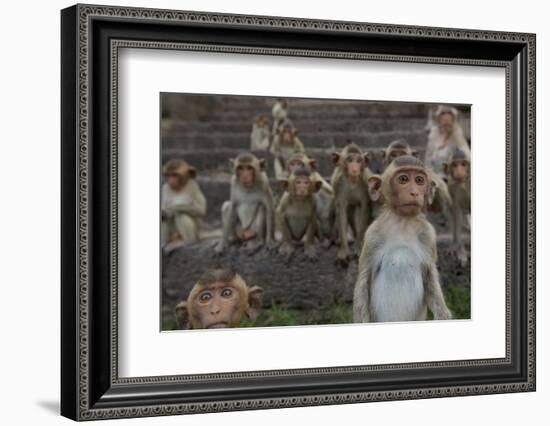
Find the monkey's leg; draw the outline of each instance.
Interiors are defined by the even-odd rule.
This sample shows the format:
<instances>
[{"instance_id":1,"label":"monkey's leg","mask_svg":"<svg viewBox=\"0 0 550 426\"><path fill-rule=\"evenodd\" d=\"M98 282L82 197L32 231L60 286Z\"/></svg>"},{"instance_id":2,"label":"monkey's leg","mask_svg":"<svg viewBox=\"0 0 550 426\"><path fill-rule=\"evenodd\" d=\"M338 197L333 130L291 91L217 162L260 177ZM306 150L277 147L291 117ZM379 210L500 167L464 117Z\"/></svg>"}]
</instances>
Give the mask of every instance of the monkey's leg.
<instances>
[{"instance_id":1,"label":"monkey's leg","mask_svg":"<svg viewBox=\"0 0 550 426\"><path fill-rule=\"evenodd\" d=\"M184 214L179 214L174 217L174 221L175 227L181 238L185 244L196 242L199 238L199 230L196 222L193 218L188 215Z\"/></svg>"},{"instance_id":2,"label":"monkey's leg","mask_svg":"<svg viewBox=\"0 0 550 426\"><path fill-rule=\"evenodd\" d=\"M245 241L245 245L244 249L249 256L257 252L263 245L265 241L265 228L266 230L265 209L260 206L257 210L254 218L249 228L244 230L243 230L242 234Z\"/></svg>"},{"instance_id":3,"label":"monkey's leg","mask_svg":"<svg viewBox=\"0 0 550 426\"><path fill-rule=\"evenodd\" d=\"M275 175L277 179L282 179L286 177L286 175L281 159L277 156L274 161L274 167Z\"/></svg>"},{"instance_id":4,"label":"monkey's leg","mask_svg":"<svg viewBox=\"0 0 550 426\"><path fill-rule=\"evenodd\" d=\"M317 223L316 216L317 215L313 214L310 220L310 222L306 231L305 249L305 253L308 258L312 259L316 259L316 250L314 245L315 235L317 232Z\"/></svg>"},{"instance_id":5,"label":"monkey's leg","mask_svg":"<svg viewBox=\"0 0 550 426\"><path fill-rule=\"evenodd\" d=\"M338 206L337 214L338 220L338 232L340 240L340 246L337 255L338 260L343 261L347 261L349 254L348 233L348 208L347 203L343 203Z\"/></svg>"},{"instance_id":6,"label":"monkey's leg","mask_svg":"<svg viewBox=\"0 0 550 426\"><path fill-rule=\"evenodd\" d=\"M353 213L353 224L352 228L354 229L355 237L355 245L354 249L357 254L361 253L363 242L364 236L369 218L369 210L367 205L365 203L359 207L354 208Z\"/></svg>"}]
</instances>

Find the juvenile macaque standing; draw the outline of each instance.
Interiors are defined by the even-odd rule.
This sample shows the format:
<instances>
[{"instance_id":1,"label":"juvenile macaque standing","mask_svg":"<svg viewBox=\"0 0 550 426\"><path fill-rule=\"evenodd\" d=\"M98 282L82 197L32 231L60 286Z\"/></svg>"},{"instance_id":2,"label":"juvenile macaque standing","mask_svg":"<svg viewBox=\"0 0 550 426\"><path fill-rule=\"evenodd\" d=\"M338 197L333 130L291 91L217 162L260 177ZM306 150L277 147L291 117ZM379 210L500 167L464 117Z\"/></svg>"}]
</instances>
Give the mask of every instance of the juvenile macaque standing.
<instances>
[{"instance_id":1,"label":"juvenile macaque standing","mask_svg":"<svg viewBox=\"0 0 550 426\"><path fill-rule=\"evenodd\" d=\"M317 222L314 195L321 187L322 183L313 179L310 171L303 166L293 171L289 178L282 181L286 191L283 195L277 209L276 214L277 223L282 235L283 243L280 249L280 253L284 255L289 256L294 252L293 241L300 241L305 237L305 251L307 256L311 258L315 257L315 251L314 242L316 231Z\"/></svg>"},{"instance_id":2,"label":"juvenile macaque standing","mask_svg":"<svg viewBox=\"0 0 550 426\"><path fill-rule=\"evenodd\" d=\"M467 260L467 256L462 237L463 227L464 223L468 218L470 206L470 163L464 152L457 148L447 163L444 164L444 171L448 177L448 188L453 202L451 212L451 225L454 249L460 263L465 266Z\"/></svg>"},{"instance_id":3,"label":"juvenile macaque standing","mask_svg":"<svg viewBox=\"0 0 550 426\"><path fill-rule=\"evenodd\" d=\"M199 237L199 220L206 215L206 200L198 185L194 179L197 175L195 168L189 165L183 160L174 159L167 162L162 171L166 180L161 189L161 244L165 252L169 252L179 246L197 241Z\"/></svg>"},{"instance_id":4,"label":"juvenile macaque standing","mask_svg":"<svg viewBox=\"0 0 550 426\"><path fill-rule=\"evenodd\" d=\"M223 232L222 241L216 249L219 253L226 248L230 241L245 243L252 252L266 243L271 246L274 235L274 205L273 196L265 170L265 160L260 160L251 153L240 154L236 159L230 161L233 171L233 175L231 179L230 200L223 203L222 208L222 222Z\"/></svg>"},{"instance_id":5,"label":"juvenile macaque standing","mask_svg":"<svg viewBox=\"0 0 550 426\"><path fill-rule=\"evenodd\" d=\"M470 159L470 149L458 120L458 111L452 107L441 105L435 111L433 125L428 136L428 141L425 156L425 165L431 168L438 174L442 176L444 174L443 165L457 148L463 151L467 158Z\"/></svg>"},{"instance_id":6,"label":"juvenile macaque standing","mask_svg":"<svg viewBox=\"0 0 550 426\"><path fill-rule=\"evenodd\" d=\"M368 168L368 154L364 154L354 143L347 145L342 151L333 153L333 160L335 167L331 180L334 193L334 199L336 219L336 224L340 245L337 255L339 261L345 263L350 255L348 237L348 225L351 229L355 240L356 253L361 250L364 233L370 223L372 214L367 182L368 178L372 174Z\"/></svg>"},{"instance_id":7,"label":"juvenile macaque standing","mask_svg":"<svg viewBox=\"0 0 550 426\"><path fill-rule=\"evenodd\" d=\"M446 305L441 288L436 264L437 260L436 234L434 228L426 219L424 213L431 201L432 191L429 175L421 161L411 156L403 156L395 159L388 167L381 176L376 175L369 178L369 194L375 200L383 196L384 203L383 210L376 220L367 229L358 267L358 277L354 291L353 308L354 322L378 322L423 320L427 318L427 308L431 310L435 319L451 319L451 314Z\"/></svg>"},{"instance_id":8,"label":"juvenile macaque standing","mask_svg":"<svg viewBox=\"0 0 550 426\"><path fill-rule=\"evenodd\" d=\"M203 274L193 287L187 299L177 304L175 311L178 329L205 329L238 327L244 316L254 320L261 310L263 290L256 286L249 288L240 275L230 270L224 269L216 269Z\"/></svg>"},{"instance_id":9,"label":"juvenile macaque standing","mask_svg":"<svg viewBox=\"0 0 550 426\"><path fill-rule=\"evenodd\" d=\"M287 171L289 175L299 168L307 168L311 173L311 178L316 182L321 182L321 187L314 195L317 219L317 237L322 241L325 246L329 246L335 240L334 219L334 194L332 186L322 177L318 171L316 160L310 158L304 153L296 153L289 159L288 164Z\"/></svg>"},{"instance_id":10,"label":"juvenile macaque standing","mask_svg":"<svg viewBox=\"0 0 550 426\"><path fill-rule=\"evenodd\" d=\"M295 153L302 153L305 151L304 146L298 137L298 130L291 125L285 124L280 128L278 129L272 144L270 151L274 157L274 165L275 175L277 179L282 179L286 177L286 172L288 161Z\"/></svg>"},{"instance_id":11,"label":"juvenile macaque standing","mask_svg":"<svg viewBox=\"0 0 550 426\"><path fill-rule=\"evenodd\" d=\"M260 115L254 120L253 127L251 133L251 145L250 149L253 151L266 150L269 148L270 139L270 135L269 122L268 117L264 115Z\"/></svg>"}]
</instances>

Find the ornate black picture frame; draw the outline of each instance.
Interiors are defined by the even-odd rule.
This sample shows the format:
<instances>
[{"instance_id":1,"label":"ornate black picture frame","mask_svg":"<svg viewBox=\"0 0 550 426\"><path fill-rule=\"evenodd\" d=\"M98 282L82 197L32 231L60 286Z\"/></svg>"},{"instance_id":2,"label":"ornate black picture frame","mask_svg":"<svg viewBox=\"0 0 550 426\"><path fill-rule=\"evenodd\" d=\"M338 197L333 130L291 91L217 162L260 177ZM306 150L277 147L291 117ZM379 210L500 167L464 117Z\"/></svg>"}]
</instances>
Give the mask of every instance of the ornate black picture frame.
<instances>
[{"instance_id":1,"label":"ornate black picture frame","mask_svg":"<svg viewBox=\"0 0 550 426\"><path fill-rule=\"evenodd\" d=\"M535 35L531 34L346 22L84 5L76 5L61 12L62 86L62 264L61 305L62 335L61 414L75 420L84 420L377 401L528 391L535 391ZM363 60L487 66L504 68L506 75L506 354L504 358L423 363L352 366L178 376L119 378L117 350L117 120L117 51L122 47L189 50Z\"/></svg>"}]
</instances>

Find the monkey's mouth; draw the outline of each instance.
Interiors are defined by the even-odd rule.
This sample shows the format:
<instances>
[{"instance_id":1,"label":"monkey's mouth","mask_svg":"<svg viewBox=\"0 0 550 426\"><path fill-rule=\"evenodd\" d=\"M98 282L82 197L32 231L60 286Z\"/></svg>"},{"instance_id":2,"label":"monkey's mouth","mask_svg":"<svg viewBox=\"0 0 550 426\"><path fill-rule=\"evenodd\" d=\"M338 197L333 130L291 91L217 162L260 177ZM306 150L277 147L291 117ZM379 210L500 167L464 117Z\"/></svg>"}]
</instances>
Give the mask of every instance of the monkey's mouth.
<instances>
[{"instance_id":1,"label":"monkey's mouth","mask_svg":"<svg viewBox=\"0 0 550 426\"><path fill-rule=\"evenodd\" d=\"M228 327L228 322L223 321L219 321L221 322L218 322L211 324L207 326L207 329L226 328Z\"/></svg>"}]
</instances>

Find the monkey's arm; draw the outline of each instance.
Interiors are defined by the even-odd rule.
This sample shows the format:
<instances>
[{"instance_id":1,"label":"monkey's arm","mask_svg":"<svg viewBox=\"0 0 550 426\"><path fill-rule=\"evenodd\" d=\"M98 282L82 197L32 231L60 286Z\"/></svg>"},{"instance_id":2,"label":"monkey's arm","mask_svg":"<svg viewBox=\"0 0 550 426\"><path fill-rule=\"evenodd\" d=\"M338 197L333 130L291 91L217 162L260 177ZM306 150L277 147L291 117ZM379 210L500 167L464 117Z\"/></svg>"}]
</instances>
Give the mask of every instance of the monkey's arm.
<instances>
[{"instance_id":1,"label":"monkey's arm","mask_svg":"<svg viewBox=\"0 0 550 426\"><path fill-rule=\"evenodd\" d=\"M354 288L353 305L353 322L370 322L369 307L369 290L371 277L369 253L367 248L367 244L364 244L359 261L358 272L358 277Z\"/></svg>"},{"instance_id":2,"label":"monkey's arm","mask_svg":"<svg viewBox=\"0 0 550 426\"><path fill-rule=\"evenodd\" d=\"M275 215L278 227L281 232L283 241L287 243L291 241L290 230L289 232L288 226L285 220L285 214L289 199L289 194L285 192L282 197L278 207Z\"/></svg>"},{"instance_id":3,"label":"monkey's arm","mask_svg":"<svg viewBox=\"0 0 550 426\"><path fill-rule=\"evenodd\" d=\"M430 309L433 314L435 320L447 320L453 318L445 302L442 290L440 285L439 274L434 260L431 265L426 265L423 272L424 277L423 278L425 290L425 299L429 309Z\"/></svg>"},{"instance_id":4,"label":"monkey's arm","mask_svg":"<svg viewBox=\"0 0 550 426\"><path fill-rule=\"evenodd\" d=\"M276 157L278 157L280 154L279 144L279 140L278 136L274 136L272 144L270 148L270 152Z\"/></svg>"},{"instance_id":5,"label":"monkey's arm","mask_svg":"<svg viewBox=\"0 0 550 426\"><path fill-rule=\"evenodd\" d=\"M300 140L299 138L295 137L294 144L295 152L301 152L301 153L305 152L305 149L303 144Z\"/></svg>"},{"instance_id":6,"label":"monkey's arm","mask_svg":"<svg viewBox=\"0 0 550 426\"><path fill-rule=\"evenodd\" d=\"M263 199L263 203L265 207L266 215L266 243L271 244L273 240L274 236L274 217L275 215L273 203L273 197L269 183L266 176L265 181L265 186Z\"/></svg>"}]
</instances>

